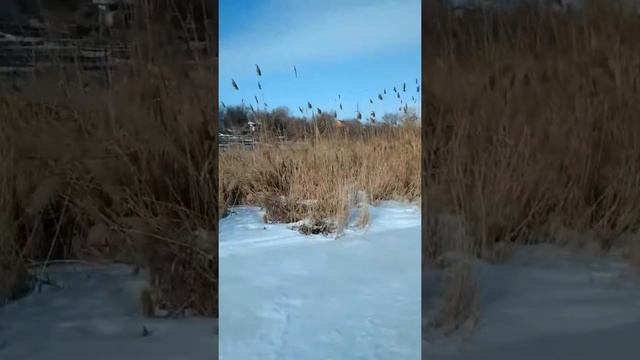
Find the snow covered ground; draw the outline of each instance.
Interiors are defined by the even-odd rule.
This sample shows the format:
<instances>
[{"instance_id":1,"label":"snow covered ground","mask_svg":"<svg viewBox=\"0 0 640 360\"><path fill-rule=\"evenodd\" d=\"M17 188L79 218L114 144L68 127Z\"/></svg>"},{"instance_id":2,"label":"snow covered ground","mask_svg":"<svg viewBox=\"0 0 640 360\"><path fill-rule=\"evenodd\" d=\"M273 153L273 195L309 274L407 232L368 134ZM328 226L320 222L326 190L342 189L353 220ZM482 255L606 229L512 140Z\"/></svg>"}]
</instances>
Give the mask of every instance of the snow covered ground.
<instances>
[{"instance_id":1,"label":"snow covered ground","mask_svg":"<svg viewBox=\"0 0 640 360\"><path fill-rule=\"evenodd\" d=\"M134 275L130 267L122 265L52 266L49 271L50 277L61 287L43 286L40 292L36 291L27 297L0 308L0 360L28 360L32 359L73 360L87 359L98 360L128 359L153 360L211 360L216 358L217 350L216 325L214 320L197 318L168 320L143 318L141 314L139 293L145 283L141 275ZM149 333L144 337L143 326Z\"/></svg>"},{"instance_id":2,"label":"snow covered ground","mask_svg":"<svg viewBox=\"0 0 640 360\"><path fill-rule=\"evenodd\" d=\"M260 209L246 207L236 208L234 213L221 221L219 251L220 332L219 347L221 360L255 360L402 359L419 359L421 351L421 256L420 211L418 207L393 203L385 203L371 209L371 225L365 230L349 229L338 239L321 235L304 236L282 224L263 224Z\"/></svg>"},{"instance_id":3,"label":"snow covered ground","mask_svg":"<svg viewBox=\"0 0 640 360\"><path fill-rule=\"evenodd\" d=\"M507 264L501 265L476 264L475 273L481 291L480 320L478 327L468 336L461 334L446 337L426 328L423 358L435 360L447 359L540 360L567 359L610 359L625 360L638 359L640 352L640 281L636 273L618 258L612 256L600 257L577 254L549 246L540 246L521 248ZM425 313L436 308L439 300L435 297L441 285L440 273L426 271L424 294L425 300Z\"/></svg>"}]
</instances>

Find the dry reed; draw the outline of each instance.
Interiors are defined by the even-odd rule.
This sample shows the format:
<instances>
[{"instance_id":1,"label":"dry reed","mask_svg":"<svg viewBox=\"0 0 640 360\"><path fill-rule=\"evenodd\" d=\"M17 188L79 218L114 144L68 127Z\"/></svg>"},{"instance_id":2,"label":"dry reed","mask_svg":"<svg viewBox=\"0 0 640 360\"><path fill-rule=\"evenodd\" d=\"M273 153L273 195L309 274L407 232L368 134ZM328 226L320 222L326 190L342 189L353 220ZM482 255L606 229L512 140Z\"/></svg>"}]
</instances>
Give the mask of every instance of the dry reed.
<instances>
[{"instance_id":1,"label":"dry reed","mask_svg":"<svg viewBox=\"0 0 640 360\"><path fill-rule=\"evenodd\" d=\"M504 261L512 244L541 242L562 243L566 240L556 229L570 229L580 234L589 234L598 247L605 251L629 241L637 242L637 237L623 234L637 234L640 216L640 126L637 120L640 108L638 100L640 69L640 17L609 1L587 1L582 11L563 13L523 5L510 10L502 9L468 12L457 17L440 2L430 1L429 18L425 19L426 66L424 103L426 211L429 217L447 213L459 216L468 228L467 255L493 261ZM425 239L425 262L434 263L442 254L442 244L433 236ZM452 291L457 296L470 296L461 291Z\"/></svg>"},{"instance_id":2,"label":"dry reed","mask_svg":"<svg viewBox=\"0 0 640 360\"><path fill-rule=\"evenodd\" d=\"M255 149L234 148L220 154L219 168L220 194L221 204L231 205L250 204L266 207L268 216L275 212L274 220L281 222L294 222L306 219L333 224L331 231L339 231L344 227L349 208L357 205L359 196L353 194L360 191L367 195L365 202L396 199L414 200L420 197L420 127L413 123L400 127L392 127L345 129L311 127L306 139L281 143L263 140ZM368 208L362 203L359 224L365 227L368 217Z\"/></svg>"},{"instance_id":3,"label":"dry reed","mask_svg":"<svg viewBox=\"0 0 640 360\"><path fill-rule=\"evenodd\" d=\"M148 298L152 294L154 309L177 310L217 317L217 274L216 137L215 106L217 74L217 63L196 60L196 64L186 64L187 56L153 52L160 39L153 39L151 29L161 28L163 19L153 20L145 9L135 9L147 15L144 21L140 16L126 36L131 50L131 63L106 74L92 74L61 64L38 74L21 88L2 89L0 96L1 155L0 190L1 215L0 264L16 277L31 263L61 259L95 259L126 262L145 267L150 273L150 290L143 295ZM165 47L180 48L178 41L164 36ZM7 286L3 275L0 279L0 289ZM6 268L7 258L13 265ZM154 5L146 2L141 7Z\"/></svg>"}]
</instances>

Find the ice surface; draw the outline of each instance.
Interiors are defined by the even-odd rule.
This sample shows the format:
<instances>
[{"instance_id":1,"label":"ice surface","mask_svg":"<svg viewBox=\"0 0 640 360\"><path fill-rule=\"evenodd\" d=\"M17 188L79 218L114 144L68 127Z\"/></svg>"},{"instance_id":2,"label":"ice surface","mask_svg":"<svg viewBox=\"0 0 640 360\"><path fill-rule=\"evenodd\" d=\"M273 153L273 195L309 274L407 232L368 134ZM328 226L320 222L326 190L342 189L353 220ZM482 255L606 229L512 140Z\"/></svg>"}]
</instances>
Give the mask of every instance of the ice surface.
<instances>
[{"instance_id":1,"label":"ice surface","mask_svg":"<svg viewBox=\"0 0 640 360\"><path fill-rule=\"evenodd\" d=\"M255 208L237 208L235 213L221 221L220 245L220 360L353 359L420 359L421 316L420 303L421 271L420 211L417 207L395 203L385 203L371 208L371 225L365 230L350 228L338 239L321 235L303 236L283 224L263 224L260 210Z\"/></svg>"},{"instance_id":2,"label":"ice surface","mask_svg":"<svg viewBox=\"0 0 640 360\"><path fill-rule=\"evenodd\" d=\"M0 360L28 360L32 359L69 360L83 359L102 360L126 359L155 360L209 360L217 358L217 327L214 320L198 318L178 319L151 319L142 317L139 305L139 293L145 283L141 275L134 275L130 267L122 265L70 266L52 266L49 271L50 276L61 288L43 285L40 292L36 291L27 297L0 308ZM143 336L143 326L149 331L148 336Z\"/></svg>"},{"instance_id":3,"label":"ice surface","mask_svg":"<svg viewBox=\"0 0 640 360\"><path fill-rule=\"evenodd\" d=\"M447 337L431 329L426 329L423 359L513 359L526 360L579 359L583 360L598 359L638 359L640 352L638 337L640 333L640 283L636 274L618 258L611 256L599 257L573 253L553 247L541 245L521 248L507 264L501 265L476 264L474 269L481 290L480 321L477 329L466 338L459 334ZM430 271L425 276L425 313L433 310L438 304L437 295L442 284L439 274Z\"/></svg>"}]
</instances>

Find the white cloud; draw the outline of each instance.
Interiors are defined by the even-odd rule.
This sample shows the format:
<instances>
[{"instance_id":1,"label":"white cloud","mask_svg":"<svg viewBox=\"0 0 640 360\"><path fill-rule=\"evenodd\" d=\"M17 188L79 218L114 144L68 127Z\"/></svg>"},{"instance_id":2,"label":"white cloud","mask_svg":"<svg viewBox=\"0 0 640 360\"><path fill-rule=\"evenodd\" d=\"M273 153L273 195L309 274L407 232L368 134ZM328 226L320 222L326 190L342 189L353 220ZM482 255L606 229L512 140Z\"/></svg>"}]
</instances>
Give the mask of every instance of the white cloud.
<instances>
[{"instance_id":1,"label":"white cloud","mask_svg":"<svg viewBox=\"0 0 640 360\"><path fill-rule=\"evenodd\" d=\"M351 2L345 1L331 1L323 2L324 7L308 8L299 8L305 1L285 1L287 11L275 11L251 26L251 31L226 38L220 44L220 77L239 76L253 70L256 62L264 68L277 69L290 69L295 64L299 65L309 60L329 62L362 55L383 50L390 50L412 46L420 46L420 2L416 0L404 1L370 3L362 1Z\"/></svg>"}]
</instances>

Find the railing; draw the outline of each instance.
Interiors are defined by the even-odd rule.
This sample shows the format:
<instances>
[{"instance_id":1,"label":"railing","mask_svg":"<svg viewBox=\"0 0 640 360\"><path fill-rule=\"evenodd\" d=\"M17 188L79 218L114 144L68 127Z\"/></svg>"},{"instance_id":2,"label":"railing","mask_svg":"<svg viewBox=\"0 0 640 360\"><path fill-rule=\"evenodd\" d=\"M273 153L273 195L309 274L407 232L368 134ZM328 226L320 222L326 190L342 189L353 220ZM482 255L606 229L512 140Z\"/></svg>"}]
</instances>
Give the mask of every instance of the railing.
<instances>
[{"instance_id":1,"label":"railing","mask_svg":"<svg viewBox=\"0 0 640 360\"><path fill-rule=\"evenodd\" d=\"M246 149L253 149L257 143L257 140L251 135L237 135L223 134L219 134L218 139L218 146L220 150L224 150L228 149L232 147L242 147Z\"/></svg>"},{"instance_id":2,"label":"railing","mask_svg":"<svg viewBox=\"0 0 640 360\"><path fill-rule=\"evenodd\" d=\"M0 32L0 74L15 73L26 73L35 71L39 67L73 64L84 70L99 70L121 66L130 63L130 52L127 45L105 42L100 42L79 38L49 38L17 35ZM190 40L184 47L194 51L204 52L208 49L206 42ZM187 61L194 65L197 61Z\"/></svg>"},{"instance_id":3,"label":"railing","mask_svg":"<svg viewBox=\"0 0 640 360\"><path fill-rule=\"evenodd\" d=\"M224 134L220 133L218 137L218 146L221 151L223 151L233 147L243 147L241 148L252 150L258 145L263 144L256 136L250 134L244 135L238 135ZM287 138L283 136L279 136L274 139L279 143L287 143Z\"/></svg>"}]
</instances>

